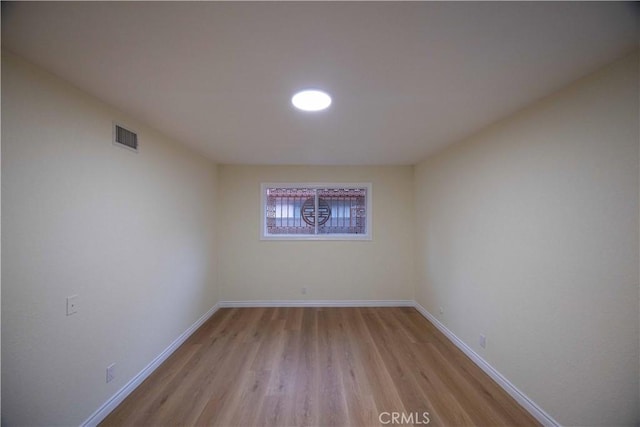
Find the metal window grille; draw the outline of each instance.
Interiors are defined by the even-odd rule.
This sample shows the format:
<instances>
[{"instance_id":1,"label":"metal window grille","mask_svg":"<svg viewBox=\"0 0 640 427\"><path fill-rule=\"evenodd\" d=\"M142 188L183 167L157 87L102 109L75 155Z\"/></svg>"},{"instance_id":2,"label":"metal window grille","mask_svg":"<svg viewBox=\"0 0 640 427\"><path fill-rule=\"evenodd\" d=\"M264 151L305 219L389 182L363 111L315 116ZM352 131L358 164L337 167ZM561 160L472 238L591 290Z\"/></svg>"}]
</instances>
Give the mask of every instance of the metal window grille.
<instances>
[{"instance_id":1,"label":"metal window grille","mask_svg":"<svg viewBox=\"0 0 640 427\"><path fill-rule=\"evenodd\" d=\"M271 235L326 235L337 234L350 235L365 234L367 225L366 216L366 206L367 188L266 188L266 234Z\"/></svg>"}]
</instances>

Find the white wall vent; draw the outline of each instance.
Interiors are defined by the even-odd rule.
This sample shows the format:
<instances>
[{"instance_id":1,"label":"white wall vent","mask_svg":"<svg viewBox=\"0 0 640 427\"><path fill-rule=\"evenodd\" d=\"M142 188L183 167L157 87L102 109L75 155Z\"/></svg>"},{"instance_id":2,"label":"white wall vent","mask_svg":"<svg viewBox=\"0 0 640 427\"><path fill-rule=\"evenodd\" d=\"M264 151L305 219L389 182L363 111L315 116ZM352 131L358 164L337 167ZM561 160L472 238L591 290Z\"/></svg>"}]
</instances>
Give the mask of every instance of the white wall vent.
<instances>
[{"instance_id":1,"label":"white wall vent","mask_svg":"<svg viewBox=\"0 0 640 427\"><path fill-rule=\"evenodd\" d=\"M113 127L113 141L115 145L121 146L137 152L138 150L138 137L136 133L114 122Z\"/></svg>"}]
</instances>

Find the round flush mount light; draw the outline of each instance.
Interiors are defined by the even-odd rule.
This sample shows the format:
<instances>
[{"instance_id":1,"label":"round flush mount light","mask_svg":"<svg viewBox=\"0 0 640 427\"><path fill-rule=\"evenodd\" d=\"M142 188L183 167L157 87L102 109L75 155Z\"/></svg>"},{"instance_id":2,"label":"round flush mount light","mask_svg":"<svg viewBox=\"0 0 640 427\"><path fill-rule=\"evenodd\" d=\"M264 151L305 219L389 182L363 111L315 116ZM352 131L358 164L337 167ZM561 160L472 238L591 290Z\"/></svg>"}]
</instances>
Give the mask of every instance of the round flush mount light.
<instances>
[{"instance_id":1,"label":"round flush mount light","mask_svg":"<svg viewBox=\"0 0 640 427\"><path fill-rule=\"evenodd\" d=\"M330 96L325 92L317 90L303 90L294 95L291 100L292 104L297 108L304 111L310 111L312 112L324 110L330 106L332 101Z\"/></svg>"}]
</instances>

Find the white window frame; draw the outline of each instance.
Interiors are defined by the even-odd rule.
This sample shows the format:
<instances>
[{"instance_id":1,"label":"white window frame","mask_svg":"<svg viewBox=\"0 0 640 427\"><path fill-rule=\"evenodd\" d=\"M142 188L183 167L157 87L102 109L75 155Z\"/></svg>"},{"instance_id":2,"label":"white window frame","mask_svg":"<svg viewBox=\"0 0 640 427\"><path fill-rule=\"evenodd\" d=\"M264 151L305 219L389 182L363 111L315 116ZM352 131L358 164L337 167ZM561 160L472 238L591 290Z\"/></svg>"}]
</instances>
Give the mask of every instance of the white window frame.
<instances>
[{"instance_id":1,"label":"white window frame","mask_svg":"<svg viewBox=\"0 0 640 427\"><path fill-rule=\"evenodd\" d=\"M272 182L261 183L261 197L260 222L261 226L260 235L260 240L305 240L303 241L341 240L368 241L372 240L372 183L308 183L302 182L294 183L288 182L284 183ZM315 234L311 235L291 234L285 234L271 235L267 234L266 201L266 190L269 188L298 188L323 189L366 188L366 217L365 228L366 232L362 234Z\"/></svg>"}]
</instances>

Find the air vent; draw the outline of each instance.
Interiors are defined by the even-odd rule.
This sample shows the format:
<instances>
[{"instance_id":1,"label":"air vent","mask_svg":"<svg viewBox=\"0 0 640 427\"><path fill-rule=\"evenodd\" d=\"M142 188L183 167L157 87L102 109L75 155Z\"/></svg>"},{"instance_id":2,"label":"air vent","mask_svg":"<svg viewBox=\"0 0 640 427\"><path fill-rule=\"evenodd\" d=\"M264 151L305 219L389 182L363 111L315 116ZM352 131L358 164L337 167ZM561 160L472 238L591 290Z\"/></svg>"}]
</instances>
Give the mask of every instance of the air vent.
<instances>
[{"instance_id":1,"label":"air vent","mask_svg":"<svg viewBox=\"0 0 640 427\"><path fill-rule=\"evenodd\" d=\"M118 145L123 146L134 151L138 151L138 139L136 133L119 125L114 123L114 144Z\"/></svg>"}]
</instances>

